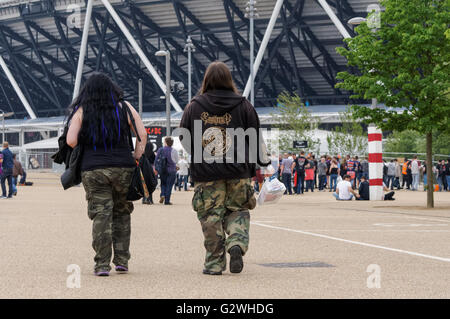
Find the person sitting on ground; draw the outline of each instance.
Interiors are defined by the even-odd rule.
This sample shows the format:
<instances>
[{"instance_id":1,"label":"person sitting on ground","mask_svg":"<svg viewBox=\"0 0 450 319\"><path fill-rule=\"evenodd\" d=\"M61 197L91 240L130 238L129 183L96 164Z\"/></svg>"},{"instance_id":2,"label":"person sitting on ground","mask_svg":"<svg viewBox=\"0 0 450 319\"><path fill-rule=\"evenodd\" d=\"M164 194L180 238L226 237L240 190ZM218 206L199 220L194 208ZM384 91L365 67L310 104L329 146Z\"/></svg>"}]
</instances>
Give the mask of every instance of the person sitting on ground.
<instances>
[{"instance_id":1,"label":"person sitting on ground","mask_svg":"<svg viewBox=\"0 0 450 319\"><path fill-rule=\"evenodd\" d=\"M351 180L351 176L347 174L345 174L343 180L338 183L337 185L336 192L333 193L333 196L338 200L352 200L354 194L355 198L360 198L360 195L355 192L352 187Z\"/></svg>"},{"instance_id":2,"label":"person sitting on ground","mask_svg":"<svg viewBox=\"0 0 450 319\"><path fill-rule=\"evenodd\" d=\"M370 198L370 185L368 181L365 176L361 176L361 182L359 188L359 196L358 200L369 200ZM395 193L394 191L389 191L389 188L383 182L383 189L386 193L387 192L384 196L384 200L395 200L393 197Z\"/></svg>"},{"instance_id":3,"label":"person sitting on ground","mask_svg":"<svg viewBox=\"0 0 450 319\"><path fill-rule=\"evenodd\" d=\"M24 172L22 166L22 164L16 158L16 154L13 154L13 160L14 164L13 169L13 175L12 180L13 194L14 196L17 195L17 187L18 177L19 175L23 177L24 176Z\"/></svg>"}]
</instances>

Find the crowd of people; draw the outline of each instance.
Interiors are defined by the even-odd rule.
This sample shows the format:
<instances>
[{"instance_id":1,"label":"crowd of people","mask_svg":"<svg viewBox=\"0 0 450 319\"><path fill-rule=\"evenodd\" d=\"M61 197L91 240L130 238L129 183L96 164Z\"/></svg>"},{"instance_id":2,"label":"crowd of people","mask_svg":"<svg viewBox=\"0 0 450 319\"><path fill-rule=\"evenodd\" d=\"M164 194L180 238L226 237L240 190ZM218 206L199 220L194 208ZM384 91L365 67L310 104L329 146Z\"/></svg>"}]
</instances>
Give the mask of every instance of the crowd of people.
<instances>
[{"instance_id":1,"label":"crowd of people","mask_svg":"<svg viewBox=\"0 0 450 319\"><path fill-rule=\"evenodd\" d=\"M346 155L345 157L324 155L317 159L314 154L301 151L297 154L293 153L285 153L281 155L272 154L271 163L275 169L277 176L282 181L286 188L285 194L294 195L300 195L306 192L325 191L334 192L335 198L339 193L339 184L348 181L352 190L341 189L340 199L360 198L353 191L358 190L364 193L361 199L368 199L369 162L367 156L361 159L357 156ZM398 159L384 160L383 171L383 186L385 191L390 191L404 189L415 191L419 190L421 175L425 191L427 187L427 173L425 161L419 161L416 155L411 160L404 158L401 164ZM433 166L433 176L439 186L439 191L450 191L450 170L449 159L439 161L437 165ZM386 198L392 199L391 192L388 193Z\"/></svg>"}]
</instances>

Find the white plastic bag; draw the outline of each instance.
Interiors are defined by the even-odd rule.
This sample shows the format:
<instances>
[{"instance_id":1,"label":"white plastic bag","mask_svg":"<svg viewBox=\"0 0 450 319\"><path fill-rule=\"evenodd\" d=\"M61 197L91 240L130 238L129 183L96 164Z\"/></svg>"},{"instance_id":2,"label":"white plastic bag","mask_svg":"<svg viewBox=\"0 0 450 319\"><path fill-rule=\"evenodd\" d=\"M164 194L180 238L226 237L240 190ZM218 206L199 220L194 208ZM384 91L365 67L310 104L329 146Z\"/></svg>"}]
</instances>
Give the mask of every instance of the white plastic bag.
<instances>
[{"instance_id":1,"label":"white plastic bag","mask_svg":"<svg viewBox=\"0 0 450 319\"><path fill-rule=\"evenodd\" d=\"M275 170L271 164L270 163L267 167L263 167L259 168L261 169L261 174L264 176L272 176L275 172Z\"/></svg>"},{"instance_id":2,"label":"white plastic bag","mask_svg":"<svg viewBox=\"0 0 450 319\"><path fill-rule=\"evenodd\" d=\"M276 177L272 176L271 178L266 181L263 185L258 197L257 201L258 205L260 205L275 204L283 195L286 190L286 188L284 184L279 181Z\"/></svg>"}]
</instances>

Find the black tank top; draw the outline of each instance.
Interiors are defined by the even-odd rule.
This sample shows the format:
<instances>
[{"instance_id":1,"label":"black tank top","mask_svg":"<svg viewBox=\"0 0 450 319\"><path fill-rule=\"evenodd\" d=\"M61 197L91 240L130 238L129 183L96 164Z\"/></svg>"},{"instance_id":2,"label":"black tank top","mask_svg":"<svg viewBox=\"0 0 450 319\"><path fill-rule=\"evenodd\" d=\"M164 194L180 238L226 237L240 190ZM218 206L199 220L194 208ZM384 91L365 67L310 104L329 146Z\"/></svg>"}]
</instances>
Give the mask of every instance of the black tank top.
<instances>
[{"instance_id":1,"label":"black tank top","mask_svg":"<svg viewBox=\"0 0 450 319\"><path fill-rule=\"evenodd\" d=\"M112 167L135 167L136 165L132 153L132 147L129 142L129 137L127 136L111 148L104 149L103 147L97 147L95 148L91 145L84 145L83 157L82 158L81 171L88 171ZM122 107L121 109L122 115L121 117L123 120L128 119L126 112ZM125 121L128 125L128 120ZM128 134L131 134L130 129Z\"/></svg>"}]
</instances>

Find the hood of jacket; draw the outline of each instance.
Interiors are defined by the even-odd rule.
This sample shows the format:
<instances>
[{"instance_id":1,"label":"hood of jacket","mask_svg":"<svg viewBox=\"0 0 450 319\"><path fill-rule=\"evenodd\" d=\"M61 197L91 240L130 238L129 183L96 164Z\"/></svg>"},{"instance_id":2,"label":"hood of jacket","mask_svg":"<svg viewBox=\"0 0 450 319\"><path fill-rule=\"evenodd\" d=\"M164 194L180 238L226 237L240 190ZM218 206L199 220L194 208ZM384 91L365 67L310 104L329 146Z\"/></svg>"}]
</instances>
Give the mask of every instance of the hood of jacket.
<instances>
[{"instance_id":1,"label":"hood of jacket","mask_svg":"<svg viewBox=\"0 0 450 319\"><path fill-rule=\"evenodd\" d=\"M210 91L196 97L193 99L203 106L209 109L214 113L219 113L226 112L231 110L242 103L246 99L230 90L213 90L215 91Z\"/></svg>"}]
</instances>

